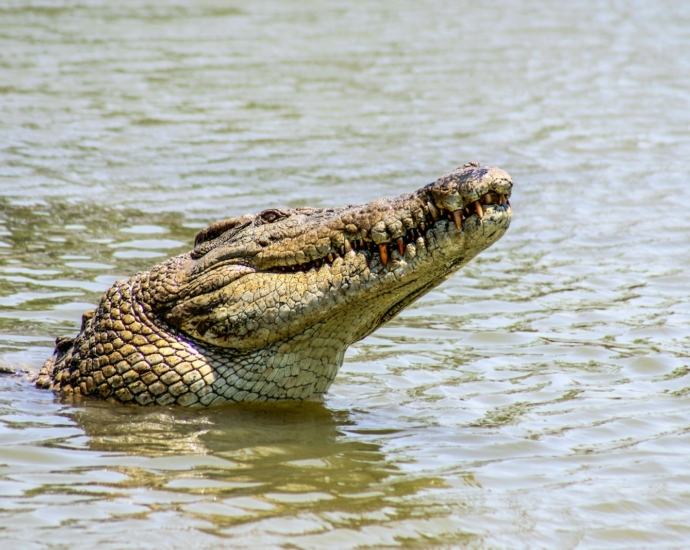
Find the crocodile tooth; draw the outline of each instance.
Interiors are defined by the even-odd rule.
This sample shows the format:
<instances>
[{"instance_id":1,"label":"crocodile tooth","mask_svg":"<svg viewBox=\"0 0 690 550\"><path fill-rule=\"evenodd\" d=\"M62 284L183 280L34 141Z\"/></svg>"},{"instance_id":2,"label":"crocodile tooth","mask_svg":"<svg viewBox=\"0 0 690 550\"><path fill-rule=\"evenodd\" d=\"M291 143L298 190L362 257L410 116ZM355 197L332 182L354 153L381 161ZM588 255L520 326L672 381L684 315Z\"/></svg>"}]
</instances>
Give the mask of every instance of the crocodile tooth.
<instances>
[{"instance_id":1,"label":"crocodile tooth","mask_svg":"<svg viewBox=\"0 0 690 550\"><path fill-rule=\"evenodd\" d=\"M487 205L492 203L493 200L492 193L486 193L482 198L481 202L482 202Z\"/></svg>"},{"instance_id":2,"label":"crocodile tooth","mask_svg":"<svg viewBox=\"0 0 690 550\"><path fill-rule=\"evenodd\" d=\"M436 207L435 207L431 201L427 201L427 205L430 213L434 221L438 220L440 216L439 212Z\"/></svg>"},{"instance_id":3,"label":"crocodile tooth","mask_svg":"<svg viewBox=\"0 0 690 550\"><path fill-rule=\"evenodd\" d=\"M363 248L364 246L364 241L361 239L360 239L356 241L358 250Z\"/></svg>"},{"instance_id":4,"label":"crocodile tooth","mask_svg":"<svg viewBox=\"0 0 690 550\"><path fill-rule=\"evenodd\" d=\"M387 243L381 243L377 246L379 246L379 251L381 259L381 261L384 267L387 266L388 260L388 254Z\"/></svg>"},{"instance_id":5,"label":"crocodile tooth","mask_svg":"<svg viewBox=\"0 0 690 550\"><path fill-rule=\"evenodd\" d=\"M452 213L456 228L461 230L462 226L462 209L457 209Z\"/></svg>"},{"instance_id":6,"label":"crocodile tooth","mask_svg":"<svg viewBox=\"0 0 690 550\"><path fill-rule=\"evenodd\" d=\"M401 237L400 237L396 240L399 253L402 256L404 254L405 246L404 239Z\"/></svg>"},{"instance_id":7,"label":"crocodile tooth","mask_svg":"<svg viewBox=\"0 0 690 550\"><path fill-rule=\"evenodd\" d=\"M331 263L335 260L334 259L333 254L331 253L329 253L327 257L330 264Z\"/></svg>"},{"instance_id":8,"label":"crocodile tooth","mask_svg":"<svg viewBox=\"0 0 690 550\"><path fill-rule=\"evenodd\" d=\"M473 203L477 214L480 219L484 218L483 217L483 210L481 205L479 201L476 201Z\"/></svg>"},{"instance_id":9,"label":"crocodile tooth","mask_svg":"<svg viewBox=\"0 0 690 550\"><path fill-rule=\"evenodd\" d=\"M341 256L344 256L345 252L344 246L342 244L339 249L339 252Z\"/></svg>"},{"instance_id":10,"label":"crocodile tooth","mask_svg":"<svg viewBox=\"0 0 690 550\"><path fill-rule=\"evenodd\" d=\"M344 251L344 253L346 253L352 250L352 248L350 242L347 238L345 238L343 247Z\"/></svg>"}]
</instances>

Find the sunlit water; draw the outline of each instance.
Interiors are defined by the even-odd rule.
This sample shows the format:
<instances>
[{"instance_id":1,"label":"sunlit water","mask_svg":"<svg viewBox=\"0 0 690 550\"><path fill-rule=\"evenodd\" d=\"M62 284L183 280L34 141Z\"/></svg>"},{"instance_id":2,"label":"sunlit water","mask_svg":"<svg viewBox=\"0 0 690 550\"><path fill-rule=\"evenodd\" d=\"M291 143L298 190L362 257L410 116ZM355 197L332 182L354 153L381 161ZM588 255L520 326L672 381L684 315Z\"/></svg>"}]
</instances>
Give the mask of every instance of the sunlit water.
<instances>
[{"instance_id":1,"label":"sunlit water","mask_svg":"<svg viewBox=\"0 0 690 550\"><path fill-rule=\"evenodd\" d=\"M324 404L197 410L125 407L90 401L75 407L31 386L25 376L0 376L0 544L1 548L440 547L505 548L685 548L690 540L690 238L690 3L669 1L495 2L241 2L111 2L0 0L0 364L35 373L51 352L55 336L76 334L81 315L112 282L189 248L197 230L212 221L273 206L338 206L411 191L470 159L501 166L516 180L513 224L505 238L452 278L351 351Z\"/></svg>"}]
</instances>

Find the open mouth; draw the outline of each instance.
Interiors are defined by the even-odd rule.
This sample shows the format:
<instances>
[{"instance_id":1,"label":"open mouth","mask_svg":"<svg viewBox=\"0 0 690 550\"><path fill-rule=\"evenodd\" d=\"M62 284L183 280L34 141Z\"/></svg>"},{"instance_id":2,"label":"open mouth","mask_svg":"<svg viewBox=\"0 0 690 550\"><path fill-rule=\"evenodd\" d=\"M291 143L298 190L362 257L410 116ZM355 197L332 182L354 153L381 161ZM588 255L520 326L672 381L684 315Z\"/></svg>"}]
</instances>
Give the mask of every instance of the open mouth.
<instances>
[{"instance_id":1,"label":"open mouth","mask_svg":"<svg viewBox=\"0 0 690 550\"><path fill-rule=\"evenodd\" d=\"M392 251L397 250L400 256L404 255L407 245L413 243L419 246L426 246L428 242L427 231L435 227L438 222L446 220L453 222L457 230L461 230L465 222L475 215L480 223L484 216L486 206L506 210L510 209L509 195L502 194L495 191L489 191L477 200L451 212L437 206L429 196L424 207L424 219L417 222L406 230L404 234L385 242L376 243L372 240L370 231L362 231L367 235L349 239L343 236L343 243L338 247L333 247L330 251L319 258L300 264L270 267L267 272L282 273L307 272L313 269L318 269L325 265L331 265L336 259L341 258L351 251L363 252L368 265L377 254L382 265L387 268Z\"/></svg>"}]
</instances>

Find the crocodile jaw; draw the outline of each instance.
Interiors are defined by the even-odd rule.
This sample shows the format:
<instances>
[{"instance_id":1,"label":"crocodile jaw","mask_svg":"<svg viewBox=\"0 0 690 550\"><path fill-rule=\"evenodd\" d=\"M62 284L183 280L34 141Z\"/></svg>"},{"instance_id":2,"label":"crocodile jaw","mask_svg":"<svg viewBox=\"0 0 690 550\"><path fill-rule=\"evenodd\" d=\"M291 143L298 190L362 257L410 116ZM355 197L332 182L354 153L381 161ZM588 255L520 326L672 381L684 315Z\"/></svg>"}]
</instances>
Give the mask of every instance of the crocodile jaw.
<instances>
[{"instance_id":1,"label":"crocodile jaw","mask_svg":"<svg viewBox=\"0 0 690 550\"><path fill-rule=\"evenodd\" d=\"M166 322L198 341L229 350L256 350L274 344L287 350L290 346L279 345L327 335L337 355L352 343L365 337L423 294L432 289L506 232L513 214L508 199L512 186L509 175L499 169L468 165L413 193L352 207L328 210L268 211L271 223L255 223L264 214L243 217L245 228L229 236L224 232L210 240L197 239L197 249L180 263L176 277L177 287L152 306ZM224 284L207 286L202 282L209 277ZM164 280L172 279L165 269Z\"/></svg>"}]
</instances>

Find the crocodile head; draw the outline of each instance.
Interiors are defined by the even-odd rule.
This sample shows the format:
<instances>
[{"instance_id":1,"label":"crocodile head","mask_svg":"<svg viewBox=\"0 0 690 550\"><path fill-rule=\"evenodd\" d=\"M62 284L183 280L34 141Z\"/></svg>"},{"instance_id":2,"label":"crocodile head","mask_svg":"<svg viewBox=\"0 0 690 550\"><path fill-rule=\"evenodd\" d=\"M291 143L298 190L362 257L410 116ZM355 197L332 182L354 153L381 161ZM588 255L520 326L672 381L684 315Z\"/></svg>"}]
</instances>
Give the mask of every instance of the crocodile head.
<instances>
[{"instance_id":1,"label":"crocodile head","mask_svg":"<svg viewBox=\"0 0 690 550\"><path fill-rule=\"evenodd\" d=\"M353 206L329 209L273 209L215 223L198 234L193 250L113 285L104 295L97 309L85 317L82 330L76 338L59 338L54 356L46 362L37 382L40 387L128 402L190 405L255 400L306 399L323 395L333 381L349 344L362 339L442 281L502 236L510 224L512 179L501 169L469 164L412 193Z\"/></svg>"},{"instance_id":2,"label":"crocodile head","mask_svg":"<svg viewBox=\"0 0 690 550\"><path fill-rule=\"evenodd\" d=\"M222 348L249 350L305 337L314 343L325 340L344 348L375 330L416 299L435 287L470 259L499 239L509 226L512 211L508 200L513 185L508 174L500 169L468 164L411 194L333 209L272 209L216 223L197 234L194 251L174 265L174 277L165 269L155 295L154 310L163 320L194 339Z\"/></svg>"}]
</instances>

